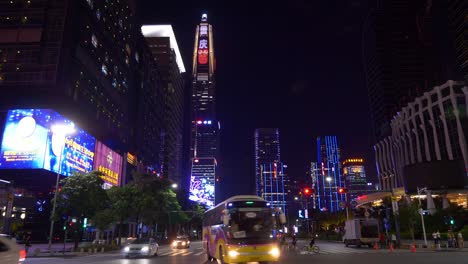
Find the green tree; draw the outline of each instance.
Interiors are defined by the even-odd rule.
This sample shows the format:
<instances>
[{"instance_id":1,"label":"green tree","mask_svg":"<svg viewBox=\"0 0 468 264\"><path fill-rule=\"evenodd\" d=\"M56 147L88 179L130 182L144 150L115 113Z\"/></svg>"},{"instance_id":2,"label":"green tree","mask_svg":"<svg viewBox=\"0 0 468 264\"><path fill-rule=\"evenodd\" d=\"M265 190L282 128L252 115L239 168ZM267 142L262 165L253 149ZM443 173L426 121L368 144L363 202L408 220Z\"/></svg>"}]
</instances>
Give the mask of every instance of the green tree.
<instances>
[{"instance_id":1,"label":"green tree","mask_svg":"<svg viewBox=\"0 0 468 264\"><path fill-rule=\"evenodd\" d=\"M110 209L108 208L103 210L96 213L92 219L93 224L97 229L96 235L96 239L100 239L101 237L102 231L105 231L114 222L115 218L115 213Z\"/></svg>"},{"instance_id":2,"label":"green tree","mask_svg":"<svg viewBox=\"0 0 468 264\"><path fill-rule=\"evenodd\" d=\"M136 213L137 207L141 194L135 186L130 185L126 185L122 187L113 187L107 191L110 201L110 207L115 217L118 221L118 245L120 246L121 242L122 228L122 224L132 216Z\"/></svg>"},{"instance_id":3,"label":"green tree","mask_svg":"<svg viewBox=\"0 0 468 264\"><path fill-rule=\"evenodd\" d=\"M414 241L415 238L416 228L420 226L420 215L418 211L418 207L419 207L417 203L412 201L411 203L404 203L399 206L399 211L398 220L399 220L402 232L407 231L409 232L413 241Z\"/></svg>"},{"instance_id":4,"label":"green tree","mask_svg":"<svg viewBox=\"0 0 468 264\"><path fill-rule=\"evenodd\" d=\"M152 231L157 223L166 223L170 229L173 224L178 224L189 221L187 215L181 212L182 208L177 199L177 194L171 189L172 182L167 179L157 177L151 174L146 174L138 173L133 175L133 182L130 184L138 190L138 198L135 205L137 221L148 226Z\"/></svg>"},{"instance_id":5,"label":"green tree","mask_svg":"<svg viewBox=\"0 0 468 264\"><path fill-rule=\"evenodd\" d=\"M78 245L78 243L81 239L83 234L82 224L85 217L93 218L97 212L104 209L108 204L108 197L106 192L102 189L103 180L101 179L102 173L97 171L93 171L85 174L78 173L66 178L61 181L62 187L57 196L57 209L55 219L59 218L60 215L66 215L77 219L77 222L74 226L72 234L75 240L75 249Z\"/></svg>"}]
</instances>

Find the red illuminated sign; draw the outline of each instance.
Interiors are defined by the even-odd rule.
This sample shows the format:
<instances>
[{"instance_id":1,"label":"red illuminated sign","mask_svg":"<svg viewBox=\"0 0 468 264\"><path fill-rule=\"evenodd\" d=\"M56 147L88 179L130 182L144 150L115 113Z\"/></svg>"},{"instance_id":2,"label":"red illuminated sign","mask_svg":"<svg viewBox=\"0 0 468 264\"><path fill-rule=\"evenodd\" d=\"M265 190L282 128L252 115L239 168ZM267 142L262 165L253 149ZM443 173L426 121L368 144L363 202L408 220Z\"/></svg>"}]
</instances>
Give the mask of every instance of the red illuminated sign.
<instances>
[{"instance_id":1,"label":"red illuminated sign","mask_svg":"<svg viewBox=\"0 0 468 264\"><path fill-rule=\"evenodd\" d=\"M198 63L204 65L204 64L208 64L208 49L199 49L198 52Z\"/></svg>"}]
</instances>

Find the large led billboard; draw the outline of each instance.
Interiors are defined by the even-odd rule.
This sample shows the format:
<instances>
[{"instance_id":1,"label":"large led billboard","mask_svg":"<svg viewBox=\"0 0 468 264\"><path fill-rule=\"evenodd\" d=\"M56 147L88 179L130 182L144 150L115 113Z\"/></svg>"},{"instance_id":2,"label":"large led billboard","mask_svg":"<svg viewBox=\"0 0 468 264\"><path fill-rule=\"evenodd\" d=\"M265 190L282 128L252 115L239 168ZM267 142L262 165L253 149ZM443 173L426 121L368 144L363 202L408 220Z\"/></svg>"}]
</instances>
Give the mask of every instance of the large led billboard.
<instances>
[{"instance_id":1,"label":"large led billboard","mask_svg":"<svg viewBox=\"0 0 468 264\"><path fill-rule=\"evenodd\" d=\"M192 162L192 169L190 182L189 199L196 202L203 204L209 207L213 207L215 202L215 182L216 160L213 158L195 158Z\"/></svg>"},{"instance_id":2,"label":"large led billboard","mask_svg":"<svg viewBox=\"0 0 468 264\"><path fill-rule=\"evenodd\" d=\"M95 138L88 134L82 129L75 127L74 133L65 137L59 135L53 132L51 128L55 125L71 125L74 123L51 109L15 109L8 111L1 148L0 159L0 169L45 169L54 172L60 172L61 175L70 176L75 172L85 173L93 169ZM59 166L60 154L63 146L63 155Z\"/></svg>"},{"instance_id":3,"label":"large led billboard","mask_svg":"<svg viewBox=\"0 0 468 264\"><path fill-rule=\"evenodd\" d=\"M105 187L120 186L121 182L122 162L122 156L117 153L99 141L96 141L96 146L94 164L94 170L100 171L104 174L101 178L105 181Z\"/></svg>"}]
</instances>

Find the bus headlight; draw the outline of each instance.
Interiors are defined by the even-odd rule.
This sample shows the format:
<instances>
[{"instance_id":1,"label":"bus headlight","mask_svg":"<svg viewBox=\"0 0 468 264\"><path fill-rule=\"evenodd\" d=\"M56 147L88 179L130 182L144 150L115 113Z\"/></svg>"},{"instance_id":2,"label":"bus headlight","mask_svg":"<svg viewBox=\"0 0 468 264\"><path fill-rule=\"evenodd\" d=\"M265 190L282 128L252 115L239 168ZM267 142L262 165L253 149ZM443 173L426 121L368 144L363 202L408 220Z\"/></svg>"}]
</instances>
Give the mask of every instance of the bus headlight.
<instances>
[{"instance_id":1,"label":"bus headlight","mask_svg":"<svg viewBox=\"0 0 468 264\"><path fill-rule=\"evenodd\" d=\"M130 250L130 248L128 246L124 248L124 252L129 252Z\"/></svg>"},{"instance_id":2,"label":"bus headlight","mask_svg":"<svg viewBox=\"0 0 468 264\"><path fill-rule=\"evenodd\" d=\"M269 254L276 258L278 258L280 255L280 250L276 247L272 248L269 252Z\"/></svg>"},{"instance_id":3,"label":"bus headlight","mask_svg":"<svg viewBox=\"0 0 468 264\"><path fill-rule=\"evenodd\" d=\"M228 255L232 258L236 258L239 254L237 251L231 250L228 252Z\"/></svg>"}]
</instances>

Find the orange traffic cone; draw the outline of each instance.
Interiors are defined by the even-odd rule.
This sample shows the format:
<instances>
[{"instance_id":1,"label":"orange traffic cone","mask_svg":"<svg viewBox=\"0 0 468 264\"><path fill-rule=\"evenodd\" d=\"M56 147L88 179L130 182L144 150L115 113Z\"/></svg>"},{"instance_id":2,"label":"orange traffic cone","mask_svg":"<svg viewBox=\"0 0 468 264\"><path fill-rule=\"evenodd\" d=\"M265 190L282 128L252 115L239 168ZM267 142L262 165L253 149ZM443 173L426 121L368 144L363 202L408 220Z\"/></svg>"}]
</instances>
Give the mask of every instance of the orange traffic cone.
<instances>
[{"instance_id":1,"label":"orange traffic cone","mask_svg":"<svg viewBox=\"0 0 468 264\"><path fill-rule=\"evenodd\" d=\"M390 243L390 252L394 252L392 251L394 250L393 243Z\"/></svg>"},{"instance_id":2,"label":"orange traffic cone","mask_svg":"<svg viewBox=\"0 0 468 264\"><path fill-rule=\"evenodd\" d=\"M411 247L411 252L415 253L416 251L416 247L414 243L413 243Z\"/></svg>"},{"instance_id":3,"label":"orange traffic cone","mask_svg":"<svg viewBox=\"0 0 468 264\"><path fill-rule=\"evenodd\" d=\"M378 242L375 242L374 247L375 250L377 251L379 248L378 244L376 243Z\"/></svg>"}]
</instances>

